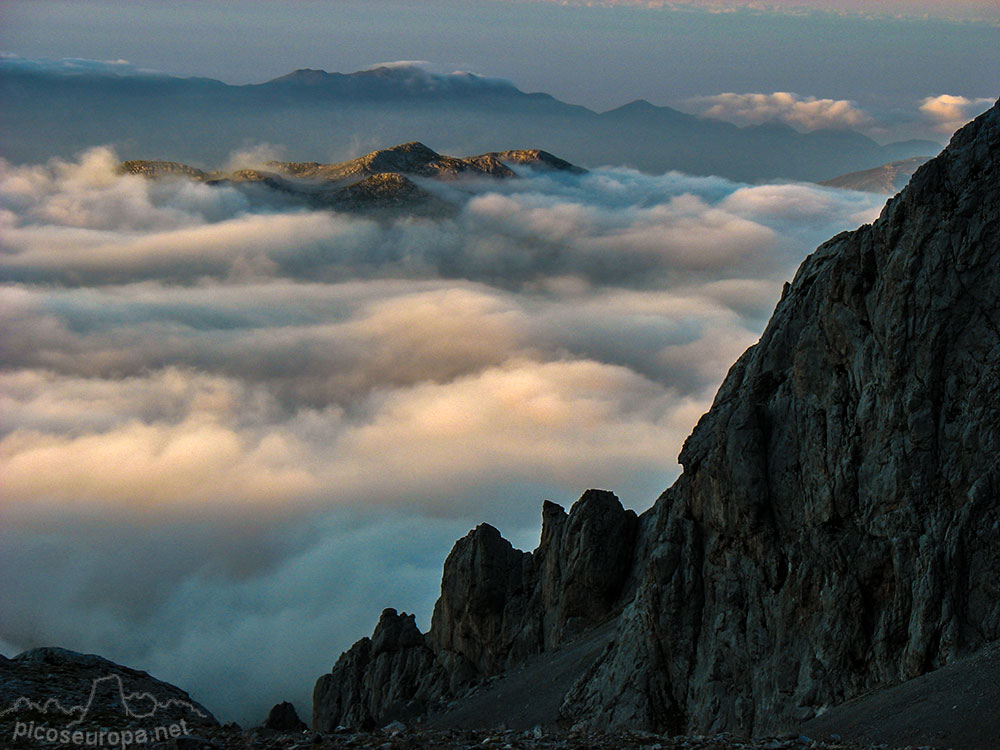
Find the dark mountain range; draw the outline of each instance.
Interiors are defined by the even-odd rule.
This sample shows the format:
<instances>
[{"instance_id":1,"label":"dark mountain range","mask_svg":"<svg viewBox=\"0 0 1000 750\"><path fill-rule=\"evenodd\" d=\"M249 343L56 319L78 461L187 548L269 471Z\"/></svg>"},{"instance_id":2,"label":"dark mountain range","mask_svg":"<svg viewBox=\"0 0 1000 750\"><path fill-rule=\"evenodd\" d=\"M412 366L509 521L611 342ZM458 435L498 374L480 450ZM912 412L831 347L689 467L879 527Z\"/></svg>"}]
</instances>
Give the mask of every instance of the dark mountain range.
<instances>
[{"instance_id":1,"label":"dark mountain range","mask_svg":"<svg viewBox=\"0 0 1000 750\"><path fill-rule=\"evenodd\" d=\"M4 59L0 61L0 155L15 162L41 162L54 155L68 157L89 146L112 144L123 157L149 156L193 163L205 168L221 165L232 151L265 142L282 148L290 160L339 161L384 144L418 140L452 152L477 153L527 142L586 166L627 165L652 173L674 170L754 181L776 178L820 180L916 155L937 152L939 145L921 141L882 145L851 131L798 132L788 127L772 125L740 127L640 101L600 114L540 93L524 93L508 82L467 74L433 75L417 67L396 66L345 74L304 69L262 84L233 86L209 79L146 75L122 75L88 69L69 71Z\"/></svg>"},{"instance_id":2,"label":"dark mountain range","mask_svg":"<svg viewBox=\"0 0 1000 750\"><path fill-rule=\"evenodd\" d=\"M313 728L382 725L394 719L522 725L525 721L618 731L641 728L673 734L729 731L752 736L798 725L841 703L910 680L983 651L1000 638L1000 376L1000 103L957 133L944 153L921 167L875 223L832 238L805 260L785 290L760 341L737 361L680 454L684 474L641 517L625 510L611 492L590 490L567 512L546 502L540 544L532 553L515 550L494 528L483 524L458 541L444 564L441 592L428 634L419 633L412 616L385 610L372 637L357 642L315 686ZM986 748L974 726L936 742ZM975 696L953 689L945 699L975 721ZM993 658L963 662L966 670L993 668ZM996 725L990 711L980 729Z\"/></svg>"},{"instance_id":3,"label":"dark mountain range","mask_svg":"<svg viewBox=\"0 0 1000 750\"><path fill-rule=\"evenodd\" d=\"M456 207L413 182L412 177L451 181L467 177L516 178L517 174L506 163L548 171L562 171L580 175L584 170L546 152L538 150L512 150L462 158L441 155L417 141L380 150L346 162L335 163L270 161L260 168L251 168L228 172L217 170L207 172L179 162L148 160L128 160L119 165L120 173L138 175L153 179L175 178L188 179L211 185L229 185L241 188L263 186L273 194L311 207L360 212L400 212L434 215L445 214Z\"/></svg>"}]
</instances>

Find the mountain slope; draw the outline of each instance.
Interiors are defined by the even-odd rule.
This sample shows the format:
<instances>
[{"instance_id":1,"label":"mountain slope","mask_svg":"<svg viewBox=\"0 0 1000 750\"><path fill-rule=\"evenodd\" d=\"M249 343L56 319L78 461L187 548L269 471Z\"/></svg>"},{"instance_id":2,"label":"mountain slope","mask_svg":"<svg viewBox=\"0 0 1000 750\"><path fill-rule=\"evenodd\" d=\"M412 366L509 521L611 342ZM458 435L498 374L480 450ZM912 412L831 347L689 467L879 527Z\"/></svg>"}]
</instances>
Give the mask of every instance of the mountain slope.
<instances>
[{"instance_id":1,"label":"mountain slope","mask_svg":"<svg viewBox=\"0 0 1000 750\"><path fill-rule=\"evenodd\" d=\"M523 165L545 170L581 174L586 171L547 152L538 150L522 150L490 153L472 157L460 158L441 155L419 142L411 142L374 152L350 161L330 164L315 162L268 162L263 169L243 169L232 172L215 171L207 172L179 162L156 160L129 160L119 164L119 172L153 179L182 178L213 185L231 185L239 187L262 185L284 197L308 206L358 212L385 211L441 215L456 208L414 182L411 177L453 180L465 177L516 178L517 174L505 162Z\"/></svg>"},{"instance_id":2,"label":"mountain slope","mask_svg":"<svg viewBox=\"0 0 1000 750\"><path fill-rule=\"evenodd\" d=\"M818 180L939 149L925 142L883 146L848 130L800 133L784 126L754 126L743 128L639 101L602 114L538 93L525 93L507 82L467 74L433 75L418 68L396 66L345 74L304 69L262 84L232 87L217 81L159 76L127 76L92 73L62 74L0 60L0 133L0 155L16 162L42 162L53 156L68 157L89 146L111 144L124 154L156 154L199 165L221 165L232 151L260 142L284 147L290 160L313 158L332 162L384 143L398 143L415 139L447 146L450 151L476 154L528 141L583 166L627 165L656 174L673 168L695 174L715 174L746 181L780 178Z\"/></svg>"},{"instance_id":3,"label":"mountain slope","mask_svg":"<svg viewBox=\"0 0 1000 750\"><path fill-rule=\"evenodd\" d=\"M903 189L917 169L931 157L913 157L908 159L888 163L872 169L847 174L818 183L824 186L888 194L894 194Z\"/></svg>"},{"instance_id":4,"label":"mountain slope","mask_svg":"<svg viewBox=\"0 0 1000 750\"><path fill-rule=\"evenodd\" d=\"M841 705L806 723L802 730L810 737L823 738L835 733L846 740L866 744L905 744L915 746L946 747L965 750L994 750L1000 733L1000 713L994 709L1000 702L1000 643L994 643L971 656L904 683Z\"/></svg>"},{"instance_id":5,"label":"mountain slope","mask_svg":"<svg viewBox=\"0 0 1000 750\"><path fill-rule=\"evenodd\" d=\"M459 542L448 559L430 634L422 637L409 620L406 638L381 639L382 650L357 646L317 683L313 726L340 720L382 721L463 695L485 676L513 668L614 621L613 640L581 674L562 702L559 720L599 728L648 728L672 733L730 731L756 735L802 722L827 707L931 671L1000 639L1000 370L1000 104L960 131L941 155L921 168L875 223L831 239L806 260L787 287L760 342L739 359L685 445L682 477L630 528L609 493L585 494L568 516L546 504L541 545L534 553L521 553L482 526ZM565 598L595 605L586 615L566 618ZM394 612L375 632L397 631Z\"/></svg>"}]
</instances>

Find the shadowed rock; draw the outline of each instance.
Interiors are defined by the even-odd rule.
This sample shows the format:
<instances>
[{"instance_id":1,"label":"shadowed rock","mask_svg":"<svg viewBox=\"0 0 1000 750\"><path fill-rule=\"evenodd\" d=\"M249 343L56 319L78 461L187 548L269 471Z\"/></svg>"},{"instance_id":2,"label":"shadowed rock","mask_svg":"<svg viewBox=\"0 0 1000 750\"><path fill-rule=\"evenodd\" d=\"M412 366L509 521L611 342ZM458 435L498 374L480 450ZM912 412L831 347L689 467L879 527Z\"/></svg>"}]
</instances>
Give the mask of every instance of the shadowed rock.
<instances>
[{"instance_id":1,"label":"shadowed rock","mask_svg":"<svg viewBox=\"0 0 1000 750\"><path fill-rule=\"evenodd\" d=\"M264 725L265 728L277 731L304 731L309 727L300 719L294 707L291 703L286 701L275 705L270 711Z\"/></svg>"},{"instance_id":2,"label":"shadowed rock","mask_svg":"<svg viewBox=\"0 0 1000 750\"><path fill-rule=\"evenodd\" d=\"M806 260L786 289L760 341L736 362L679 456L685 472L644 517L637 592L621 622L616 643L567 696L562 713L596 726L636 725L674 730L762 732L809 718L823 708L935 669L1000 638L1000 478L995 458L1000 452L1000 112L997 106L958 132L944 153L919 169L907 189L889 202L877 222L831 239Z\"/></svg>"},{"instance_id":3,"label":"shadowed rock","mask_svg":"<svg viewBox=\"0 0 1000 750\"><path fill-rule=\"evenodd\" d=\"M371 639L363 639L342 655L330 674L320 677L314 692L313 728L324 732L337 726L382 726L391 719L406 718L439 705L484 678L520 664L529 657L551 649L614 616L624 599L626 579L631 566L638 520L634 512L623 508L613 493L590 489L575 503L569 515L553 502L544 506L544 526L540 546L532 553L515 550L492 525L482 524L457 542L445 562L440 595L427 636L419 634L412 615L397 615L394 609L384 611Z\"/></svg>"}]
</instances>

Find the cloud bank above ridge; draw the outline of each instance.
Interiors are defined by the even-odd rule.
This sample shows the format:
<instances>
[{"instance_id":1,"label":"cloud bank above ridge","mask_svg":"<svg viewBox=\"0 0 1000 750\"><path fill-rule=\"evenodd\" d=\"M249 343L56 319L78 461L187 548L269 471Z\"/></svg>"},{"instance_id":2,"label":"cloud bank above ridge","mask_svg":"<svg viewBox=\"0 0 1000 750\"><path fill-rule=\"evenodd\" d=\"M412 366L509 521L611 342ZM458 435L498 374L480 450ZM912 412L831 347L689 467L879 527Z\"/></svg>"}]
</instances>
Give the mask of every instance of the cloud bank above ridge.
<instances>
[{"instance_id":1,"label":"cloud bank above ridge","mask_svg":"<svg viewBox=\"0 0 1000 750\"><path fill-rule=\"evenodd\" d=\"M775 92L771 94L748 93L744 94L726 93L689 99L685 103L704 116L731 121L741 125L760 124L767 122L781 122L807 130L826 128L859 128L871 123L872 119L853 102L845 100L821 99L812 96L804 97L788 92Z\"/></svg>"}]
</instances>

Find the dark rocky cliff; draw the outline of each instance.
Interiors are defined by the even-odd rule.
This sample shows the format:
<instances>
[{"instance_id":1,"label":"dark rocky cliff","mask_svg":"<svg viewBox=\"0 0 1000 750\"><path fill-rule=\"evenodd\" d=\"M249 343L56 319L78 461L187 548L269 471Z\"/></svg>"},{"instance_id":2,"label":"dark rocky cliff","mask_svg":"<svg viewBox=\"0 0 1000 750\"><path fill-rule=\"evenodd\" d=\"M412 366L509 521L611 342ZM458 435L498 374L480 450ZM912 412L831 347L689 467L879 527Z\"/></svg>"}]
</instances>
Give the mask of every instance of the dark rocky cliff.
<instances>
[{"instance_id":1,"label":"dark rocky cliff","mask_svg":"<svg viewBox=\"0 0 1000 750\"><path fill-rule=\"evenodd\" d=\"M362 639L340 658L331 673L321 677L314 688L313 727L325 732L342 725L367 728L424 713L458 694L478 680L499 673L609 620L623 605L624 583L634 564L633 556L638 520L634 512L624 509L612 493L590 489L575 503L568 515L558 504L546 503L543 510L543 528L540 545L532 554L515 550L492 525L482 524L456 543L444 564L441 596L435 607L431 629L426 636L419 633L412 616L385 609L371 639Z\"/></svg>"},{"instance_id":2,"label":"dark rocky cliff","mask_svg":"<svg viewBox=\"0 0 1000 750\"><path fill-rule=\"evenodd\" d=\"M457 544L447 561L431 632L422 637L413 625L395 653L401 667L383 670L357 643L316 686L313 723L319 728L361 720L379 723L459 694L464 685L547 651L611 618L618 617L615 640L579 678L562 703L560 719L593 727L760 733L805 720L831 704L931 671L1000 638L1000 226L1000 104L960 131L942 154L922 167L875 223L831 239L805 261L783 295L760 342L740 357L682 450L683 475L637 522L605 493L584 495L568 518L546 505L541 545L531 554L515 551L490 527L481 526ZM391 708L381 697L412 668L416 690L401 686Z\"/></svg>"}]
</instances>

